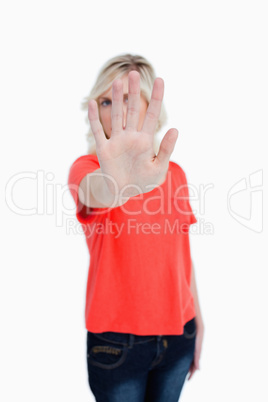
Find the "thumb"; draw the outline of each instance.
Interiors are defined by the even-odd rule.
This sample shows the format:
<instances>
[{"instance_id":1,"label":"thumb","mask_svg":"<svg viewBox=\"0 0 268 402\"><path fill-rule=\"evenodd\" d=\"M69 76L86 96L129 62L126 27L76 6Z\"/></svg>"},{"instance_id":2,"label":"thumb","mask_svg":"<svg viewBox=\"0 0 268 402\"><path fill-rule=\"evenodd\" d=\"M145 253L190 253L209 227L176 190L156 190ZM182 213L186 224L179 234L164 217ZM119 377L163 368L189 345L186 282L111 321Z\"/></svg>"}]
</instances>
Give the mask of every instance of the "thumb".
<instances>
[{"instance_id":1,"label":"thumb","mask_svg":"<svg viewBox=\"0 0 268 402\"><path fill-rule=\"evenodd\" d=\"M173 129L168 130L161 142L160 144L159 151L157 155L157 158L159 162L164 164L168 164L171 155L174 149L178 136L178 130L173 128Z\"/></svg>"}]
</instances>

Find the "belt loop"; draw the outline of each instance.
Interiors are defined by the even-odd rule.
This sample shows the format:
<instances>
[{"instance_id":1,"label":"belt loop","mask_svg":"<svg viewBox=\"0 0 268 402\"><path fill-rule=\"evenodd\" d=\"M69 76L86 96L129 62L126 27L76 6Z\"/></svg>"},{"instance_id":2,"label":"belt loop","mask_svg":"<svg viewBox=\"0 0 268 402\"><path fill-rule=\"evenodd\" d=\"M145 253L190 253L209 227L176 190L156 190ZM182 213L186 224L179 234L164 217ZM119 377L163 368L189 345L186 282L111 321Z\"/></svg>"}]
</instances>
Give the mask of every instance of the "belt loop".
<instances>
[{"instance_id":1,"label":"belt loop","mask_svg":"<svg viewBox=\"0 0 268 402\"><path fill-rule=\"evenodd\" d=\"M128 347L129 348L131 349L134 343L134 341L135 335L133 334L129 334L129 338Z\"/></svg>"}]
</instances>

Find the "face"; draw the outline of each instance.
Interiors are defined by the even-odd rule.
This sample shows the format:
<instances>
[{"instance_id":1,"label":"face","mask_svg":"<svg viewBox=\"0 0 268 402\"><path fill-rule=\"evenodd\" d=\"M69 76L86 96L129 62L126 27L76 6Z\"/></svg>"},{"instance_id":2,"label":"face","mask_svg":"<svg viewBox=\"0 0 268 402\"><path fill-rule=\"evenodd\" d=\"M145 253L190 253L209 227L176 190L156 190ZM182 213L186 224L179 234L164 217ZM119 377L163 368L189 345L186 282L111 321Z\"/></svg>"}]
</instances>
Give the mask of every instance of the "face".
<instances>
[{"instance_id":1,"label":"face","mask_svg":"<svg viewBox=\"0 0 268 402\"><path fill-rule=\"evenodd\" d=\"M112 87L108 90L99 97L97 101L99 108L99 116L105 133L107 138L110 138L112 129L111 122L112 100ZM127 110L128 94L128 76L126 75L122 78L123 86L123 95L124 93L123 102L123 127L125 127L126 123ZM141 95L140 102L140 114L139 119L138 130L142 129L143 122L145 117L148 104L146 100L143 95Z\"/></svg>"}]
</instances>

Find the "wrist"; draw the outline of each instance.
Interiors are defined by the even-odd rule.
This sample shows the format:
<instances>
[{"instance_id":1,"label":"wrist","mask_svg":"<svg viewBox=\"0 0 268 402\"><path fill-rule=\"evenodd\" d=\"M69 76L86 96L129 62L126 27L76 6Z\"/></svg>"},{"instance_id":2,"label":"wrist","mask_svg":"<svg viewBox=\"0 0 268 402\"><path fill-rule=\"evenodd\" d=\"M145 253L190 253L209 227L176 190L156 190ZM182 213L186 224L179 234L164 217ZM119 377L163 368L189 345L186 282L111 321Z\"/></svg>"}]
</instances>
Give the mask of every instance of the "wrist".
<instances>
[{"instance_id":1,"label":"wrist","mask_svg":"<svg viewBox=\"0 0 268 402\"><path fill-rule=\"evenodd\" d=\"M105 204L105 206L113 208L120 206L124 204L128 201L130 197L123 196L122 192L116 193L111 190L104 177L102 177L102 178L99 189L99 194L101 194L101 198Z\"/></svg>"}]
</instances>

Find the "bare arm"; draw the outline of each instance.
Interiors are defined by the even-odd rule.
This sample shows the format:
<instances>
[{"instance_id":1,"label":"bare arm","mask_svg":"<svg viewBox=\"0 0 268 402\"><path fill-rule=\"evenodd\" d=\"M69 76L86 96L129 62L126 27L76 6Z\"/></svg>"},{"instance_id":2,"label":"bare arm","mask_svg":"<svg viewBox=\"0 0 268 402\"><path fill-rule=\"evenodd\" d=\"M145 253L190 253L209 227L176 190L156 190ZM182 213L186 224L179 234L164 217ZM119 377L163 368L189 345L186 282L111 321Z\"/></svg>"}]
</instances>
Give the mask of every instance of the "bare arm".
<instances>
[{"instance_id":1,"label":"bare arm","mask_svg":"<svg viewBox=\"0 0 268 402\"><path fill-rule=\"evenodd\" d=\"M122 205L128 201L129 197L124 197L116 196L110 192L103 174L102 173L101 169L98 169L93 172L87 175L81 180L78 193L80 201L85 205L89 207L96 208L116 207ZM111 177L110 180L113 181Z\"/></svg>"},{"instance_id":2,"label":"bare arm","mask_svg":"<svg viewBox=\"0 0 268 402\"><path fill-rule=\"evenodd\" d=\"M194 302L196 314L196 323L198 327L199 328L203 330L204 330L204 325L201 312L198 296L196 281L195 274L194 265L192 260L192 269L191 284L190 286L192 294L194 298Z\"/></svg>"},{"instance_id":3,"label":"bare arm","mask_svg":"<svg viewBox=\"0 0 268 402\"><path fill-rule=\"evenodd\" d=\"M194 374L196 370L200 370L200 359L202 348L203 339L204 333L204 326L200 308L197 291L196 281L194 268L193 261L192 263L192 271L191 284L190 286L192 294L194 298L195 309L196 313L196 330L197 328L196 335L194 357L194 358L189 371L189 375L188 380L190 380Z\"/></svg>"}]
</instances>

